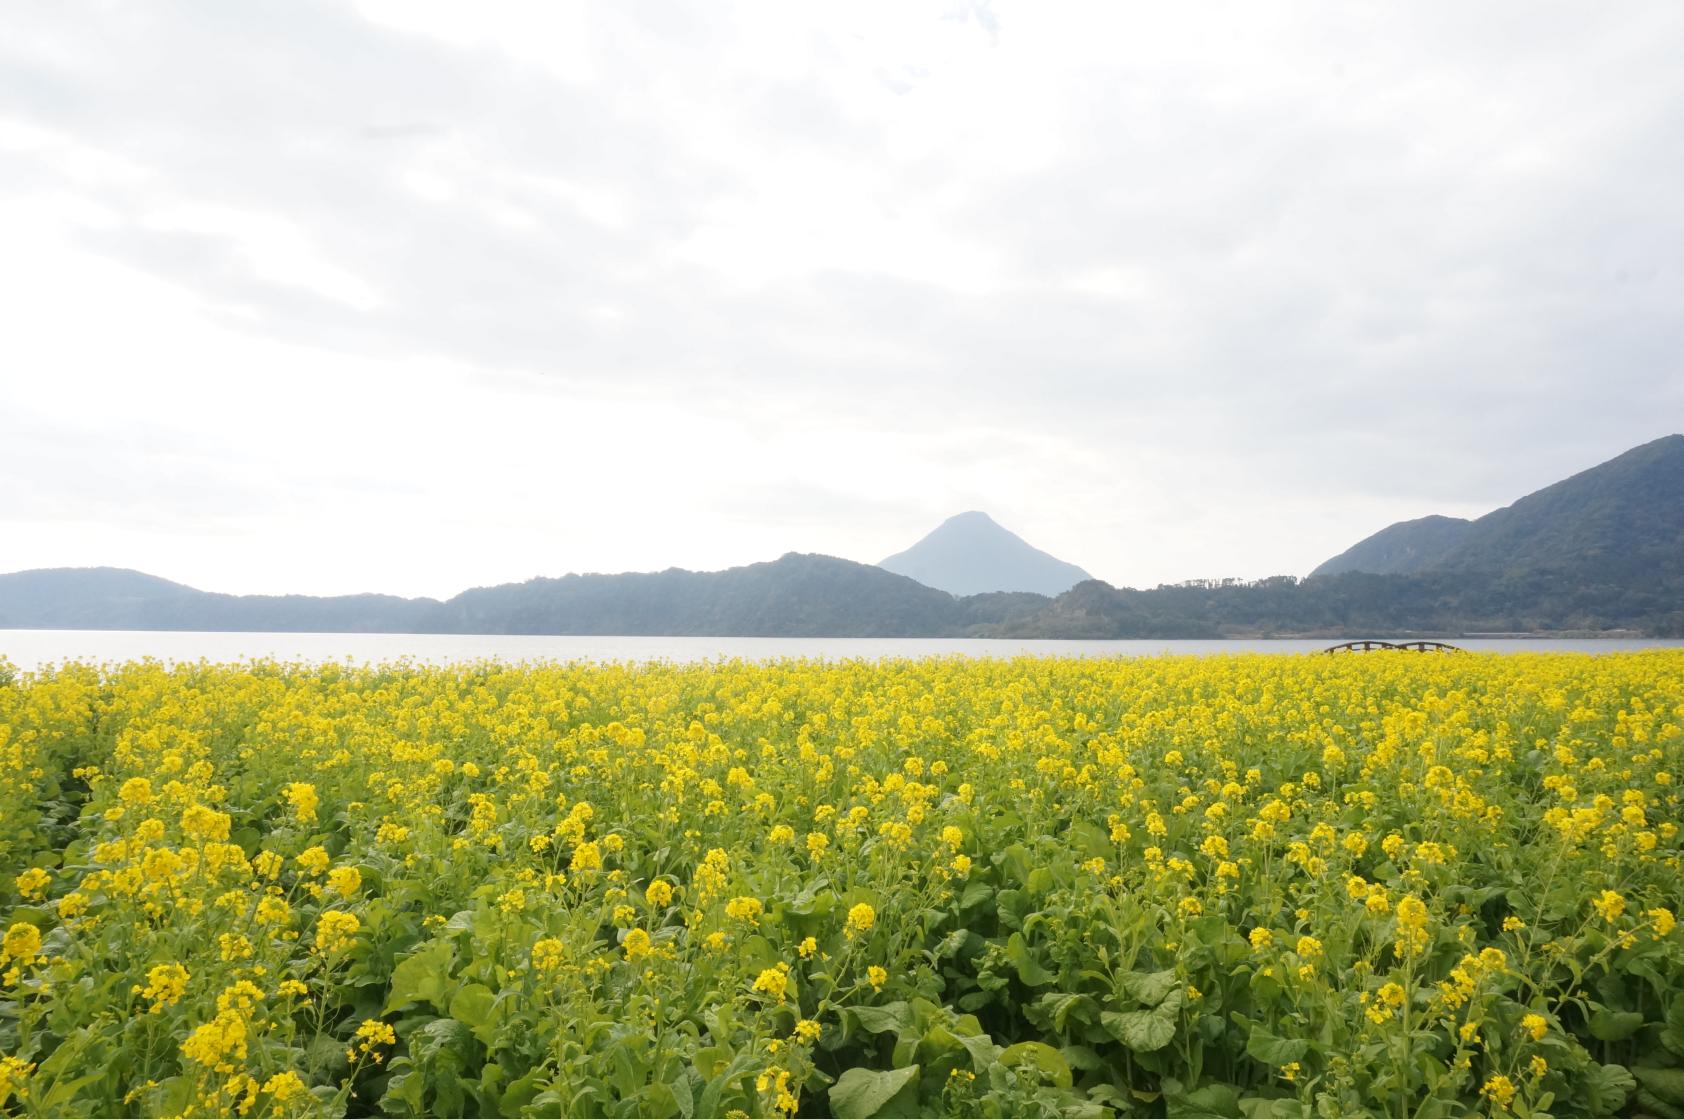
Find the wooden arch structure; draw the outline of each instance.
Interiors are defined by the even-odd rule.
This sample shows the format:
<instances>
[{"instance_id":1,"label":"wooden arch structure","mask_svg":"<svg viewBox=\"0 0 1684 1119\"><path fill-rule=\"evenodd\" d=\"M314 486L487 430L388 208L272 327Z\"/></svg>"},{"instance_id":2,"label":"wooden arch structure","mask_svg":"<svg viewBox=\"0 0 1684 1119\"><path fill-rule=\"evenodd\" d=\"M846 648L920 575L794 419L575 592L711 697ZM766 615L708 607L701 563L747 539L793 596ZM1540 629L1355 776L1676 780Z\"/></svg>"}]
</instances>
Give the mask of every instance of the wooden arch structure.
<instances>
[{"instance_id":1,"label":"wooden arch structure","mask_svg":"<svg viewBox=\"0 0 1684 1119\"><path fill-rule=\"evenodd\" d=\"M1324 650L1325 653L1362 652L1381 650L1398 650L1424 652L1463 652L1459 647L1442 642L1429 640L1420 640L1398 643L1369 639L1364 639L1337 644Z\"/></svg>"}]
</instances>

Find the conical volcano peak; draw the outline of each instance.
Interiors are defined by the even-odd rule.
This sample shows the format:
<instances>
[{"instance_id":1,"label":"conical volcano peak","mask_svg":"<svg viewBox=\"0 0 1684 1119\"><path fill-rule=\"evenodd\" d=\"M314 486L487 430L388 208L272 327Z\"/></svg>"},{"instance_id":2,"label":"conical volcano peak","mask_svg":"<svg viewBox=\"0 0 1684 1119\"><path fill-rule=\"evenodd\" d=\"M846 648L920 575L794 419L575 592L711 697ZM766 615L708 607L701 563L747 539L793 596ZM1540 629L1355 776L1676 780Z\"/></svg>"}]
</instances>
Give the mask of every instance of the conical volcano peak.
<instances>
[{"instance_id":1,"label":"conical volcano peak","mask_svg":"<svg viewBox=\"0 0 1684 1119\"><path fill-rule=\"evenodd\" d=\"M1016 540L1021 540L1016 535L1005 529L986 512L978 510L972 510L955 514L942 521L925 539L932 537L944 532L995 533Z\"/></svg>"},{"instance_id":2,"label":"conical volcano peak","mask_svg":"<svg viewBox=\"0 0 1684 1119\"><path fill-rule=\"evenodd\" d=\"M1091 576L1084 570L1041 551L997 523L988 513L973 509L950 517L911 548L885 559L878 566L956 595L1009 591L1026 591L1055 596Z\"/></svg>"}]
</instances>

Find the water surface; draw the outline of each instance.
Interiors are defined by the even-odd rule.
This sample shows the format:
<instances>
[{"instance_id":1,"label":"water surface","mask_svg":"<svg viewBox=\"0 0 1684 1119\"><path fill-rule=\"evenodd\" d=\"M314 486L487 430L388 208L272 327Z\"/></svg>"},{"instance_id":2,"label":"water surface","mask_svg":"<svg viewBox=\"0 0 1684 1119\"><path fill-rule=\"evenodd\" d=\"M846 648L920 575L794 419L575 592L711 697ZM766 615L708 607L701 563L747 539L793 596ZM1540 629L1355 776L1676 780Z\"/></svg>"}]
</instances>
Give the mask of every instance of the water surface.
<instances>
[{"instance_id":1,"label":"water surface","mask_svg":"<svg viewBox=\"0 0 1684 1119\"><path fill-rule=\"evenodd\" d=\"M315 662L349 659L362 664L406 659L432 664L494 659L505 661L680 662L736 658L759 661L793 657L831 660L897 658L961 655L974 657L1057 656L1101 657L1254 653L1293 654L1317 652L1336 642L1332 639L1145 640L1049 640L945 638L821 638L472 635L50 630L0 630L0 655L22 670L70 660L98 663L153 658L168 662L198 661L228 662L259 658ZM1501 639L1457 639L1460 648L1485 652L1564 651L1599 653L1684 645L1680 639Z\"/></svg>"}]
</instances>

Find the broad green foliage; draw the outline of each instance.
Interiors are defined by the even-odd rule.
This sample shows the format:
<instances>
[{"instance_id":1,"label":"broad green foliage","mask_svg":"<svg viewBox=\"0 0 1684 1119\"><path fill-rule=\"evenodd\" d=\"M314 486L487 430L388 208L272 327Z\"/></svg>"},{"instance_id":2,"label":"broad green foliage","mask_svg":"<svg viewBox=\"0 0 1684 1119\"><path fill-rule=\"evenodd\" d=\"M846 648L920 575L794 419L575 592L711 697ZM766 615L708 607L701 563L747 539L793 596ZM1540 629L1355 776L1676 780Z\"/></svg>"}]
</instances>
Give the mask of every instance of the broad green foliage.
<instances>
[{"instance_id":1,"label":"broad green foliage","mask_svg":"<svg viewBox=\"0 0 1684 1119\"><path fill-rule=\"evenodd\" d=\"M1430 655L601 666L69 666L0 682L0 1115L593 1117L914 1116L1218 1119L1684 1117L1684 948L1678 776L1684 764L1684 652L1593 657Z\"/></svg>"}]
</instances>

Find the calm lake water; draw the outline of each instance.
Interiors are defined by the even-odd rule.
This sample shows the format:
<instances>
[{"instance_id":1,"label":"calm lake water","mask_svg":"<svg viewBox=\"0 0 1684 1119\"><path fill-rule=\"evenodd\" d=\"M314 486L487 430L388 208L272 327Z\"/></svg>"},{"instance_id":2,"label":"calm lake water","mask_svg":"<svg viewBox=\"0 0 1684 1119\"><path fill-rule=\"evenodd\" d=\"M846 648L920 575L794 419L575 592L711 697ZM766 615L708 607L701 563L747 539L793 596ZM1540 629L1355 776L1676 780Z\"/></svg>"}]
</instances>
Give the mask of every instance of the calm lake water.
<instances>
[{"instance_id":1,"label":"calm lake water","mask_svg":"<svg viewBox=\"0 0 1684 1119\"><path fill-rule=\"evenodd\" d=\"M682 662L727 658L754 660L809 658L832 660L963 655L972 657L1059 656L1099 657L1252 653L1295 654L1317 652L1334 643L1331 639L1229 640L1110 640L1077 641L990 639L674 637L358 634L132 631L0 630L0 655L22 670L69 660L101 663L153 657L168 662L205 660L223 662L260 658L316 662L347 659L364 664L406 659L433 664L494 659L505 661ZM1489 652L1551 651L1596 653L1684 646L1683 640L1613 639L1464 639L1453 642L1465 649Z\"/></svg>"}]
</instances>

